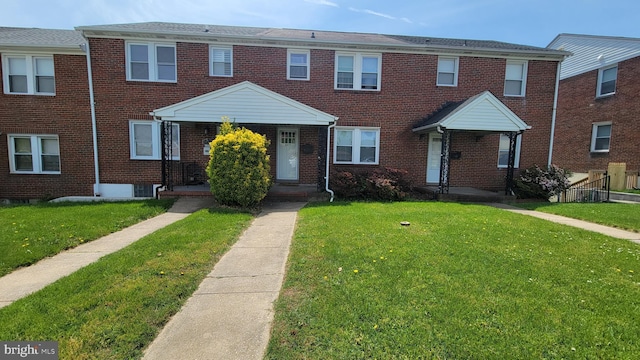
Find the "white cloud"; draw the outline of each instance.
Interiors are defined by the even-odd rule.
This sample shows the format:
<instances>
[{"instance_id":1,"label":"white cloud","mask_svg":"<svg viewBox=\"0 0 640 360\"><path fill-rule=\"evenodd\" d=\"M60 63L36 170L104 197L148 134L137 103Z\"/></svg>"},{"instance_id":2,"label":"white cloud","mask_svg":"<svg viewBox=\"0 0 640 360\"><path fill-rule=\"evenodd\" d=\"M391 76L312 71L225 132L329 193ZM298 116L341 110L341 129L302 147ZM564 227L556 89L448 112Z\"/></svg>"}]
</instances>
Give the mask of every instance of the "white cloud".
<instances>
[{"instance_id":1,"label":"white cloud","mask_svg":"<svg viewBox=\"0 0 640 360\"><path fill-rule=\"evenodd\" d=\"M339 7L340 6L336 3L330 1L324 0L303 0L306 2L314 4L329 6L335 7Z\"/></svg>"},{"instance_id":2,"label":"white cloud","mask_svg":"<svg viewBox=\"0 0 640 360\"><path fill-rule=\"evenodd\" d=\"M359 9L351 7L349 7L349 10L356 12L364 13L389 19L393 20L397 20L397 18L393 16L386 14L367 9Z\"/></svg>"}]
</instances>

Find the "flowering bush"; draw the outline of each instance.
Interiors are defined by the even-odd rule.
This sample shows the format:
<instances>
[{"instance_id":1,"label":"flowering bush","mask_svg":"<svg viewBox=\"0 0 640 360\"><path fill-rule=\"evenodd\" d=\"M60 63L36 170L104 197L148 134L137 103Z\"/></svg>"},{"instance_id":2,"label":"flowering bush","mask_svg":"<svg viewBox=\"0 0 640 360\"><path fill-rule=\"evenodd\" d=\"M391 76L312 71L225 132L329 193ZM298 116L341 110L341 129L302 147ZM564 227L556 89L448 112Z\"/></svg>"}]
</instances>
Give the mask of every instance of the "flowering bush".
<instances>
[{"instance_id":1,"label":"flowering bush","mask_svg":"<svg viewBox=\"0 0 640 360\"><path fill-rule=\"evenodd\" d=\"M383 200L403 200L407 195L411 188L410 184L406 179L407 171L402 169L380 168L370 172L354 173L347 171L343 171L333 172L330 178L330 186L335 192L337 196L346 199L360 199Z\"/></svg>"},{"instance_id":2,"label":"flowering bush","mask_svg":"<svg viewBox=\"0 0 640 360\"><path fill-rule=\"evenodd\" d=\"M515 180L515 191L518 198L527 198L547 200L552 196L560 194L571 186L571 184L568 178L571 174L568 170L552 165L544 169L536 165L526 169L521 172L520 177Z\"/></svg>"}]
</instances>

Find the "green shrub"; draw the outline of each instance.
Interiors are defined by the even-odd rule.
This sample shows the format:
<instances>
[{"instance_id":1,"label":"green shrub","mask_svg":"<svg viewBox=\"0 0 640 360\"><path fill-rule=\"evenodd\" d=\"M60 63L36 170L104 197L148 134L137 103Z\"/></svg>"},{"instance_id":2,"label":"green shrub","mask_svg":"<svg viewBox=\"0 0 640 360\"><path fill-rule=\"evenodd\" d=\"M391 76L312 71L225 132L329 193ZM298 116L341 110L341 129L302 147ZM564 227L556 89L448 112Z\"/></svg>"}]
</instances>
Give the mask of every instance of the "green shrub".
<instances>
[{"instance_id":1,"label":"green shrub","mask_svg":"<svg viewBox=\"0 0 640 360\"><path fill-rule=\"evenodd\" d=\"M554 165L549 165L545 170L535 165L531 167L523 170L519 178L515 179L515 191L518 198L547 200L552 196L560 194L571 186L568 176L570 176L570 171L561 168Z\"/></svg>"},{"instance_id":2,"label":"green shrub","mask_svg":"<svg viewBox=\"0 0 640 360\"><path fill-rule=\"evenodd\" d=\"M253 132L245 128L234 128L227 118L223 118L223 123L221 127L221 133L211 142L209 162L207 168L207 172L210 182L211 192L220 204L247 207L257 204L265 197L271 184L269 158L266 153L269 143L265 136Z\"/></svg>"},{"instance_id":3,"label":"green shrub","mask_svg":"<svg viewBox=\"0 0 640 360\"><path fill-rule=\"evenodd\" d=\"M354 173L347 171L334 171L330 179L330 186L337 196L344 199L363 199L372 200L395 201L405 199L411 188L409 181L406 180L407 171L401 169L383 168L379 168L369 172Z\"/></svg>"}]
</instances>

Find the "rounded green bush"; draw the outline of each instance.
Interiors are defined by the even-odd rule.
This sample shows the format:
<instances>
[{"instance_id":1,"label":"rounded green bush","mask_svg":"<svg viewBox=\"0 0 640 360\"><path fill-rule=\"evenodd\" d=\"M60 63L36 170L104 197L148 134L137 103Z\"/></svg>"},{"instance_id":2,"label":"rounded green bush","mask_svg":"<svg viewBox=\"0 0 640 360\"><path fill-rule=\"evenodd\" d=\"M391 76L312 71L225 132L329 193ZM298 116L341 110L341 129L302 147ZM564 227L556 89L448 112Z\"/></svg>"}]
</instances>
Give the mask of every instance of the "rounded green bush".
<instances>
[{"instance_id":1,"label":"rounded green bush","mask_svg":"<svg viewBox=\"0 0 640 360\"><path fill-rule=\"evenodd\" d=\"M235 128L226 120L221 127L221 132L210 144L210 157L207 169L211 192L219 203L227 205L236 205L247 207L257 204L265 197L271 184L269 158L266 152L269 143L265 136L253 132L245 128Z\"/></svg>"}]
</instances>

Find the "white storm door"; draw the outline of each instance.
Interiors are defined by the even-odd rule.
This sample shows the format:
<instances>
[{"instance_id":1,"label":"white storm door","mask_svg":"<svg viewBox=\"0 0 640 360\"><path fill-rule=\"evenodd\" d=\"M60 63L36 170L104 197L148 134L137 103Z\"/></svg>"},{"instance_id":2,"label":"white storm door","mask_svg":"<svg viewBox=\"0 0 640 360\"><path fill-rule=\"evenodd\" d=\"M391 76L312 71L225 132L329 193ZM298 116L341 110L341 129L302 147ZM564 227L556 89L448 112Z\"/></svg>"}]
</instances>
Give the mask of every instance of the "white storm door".
<instances>
[{"instance_id":1,"label":"white storm door","mask_svg":"<svg viewBox=\"0 0 640 360\"><path fill-rule=\"evenodd\" d=\"M440 179L441 152L442 142L442 138L440 134L436 133L429 133L429 139L427 161L427 176L426 183L439 183Z\"/></svg>"},{"instance_id":2,"label":"white storm door","mask_svg":"<svg viewBox=\"0 0 640 360\"><path fill-rule=\"evenodd\" d=\"M298 129L294 128L278 128L277 163L276 162L277 171L277 180L282 180L297 181L299 172L299 152Z\"/></svg>"}]
</instances>

